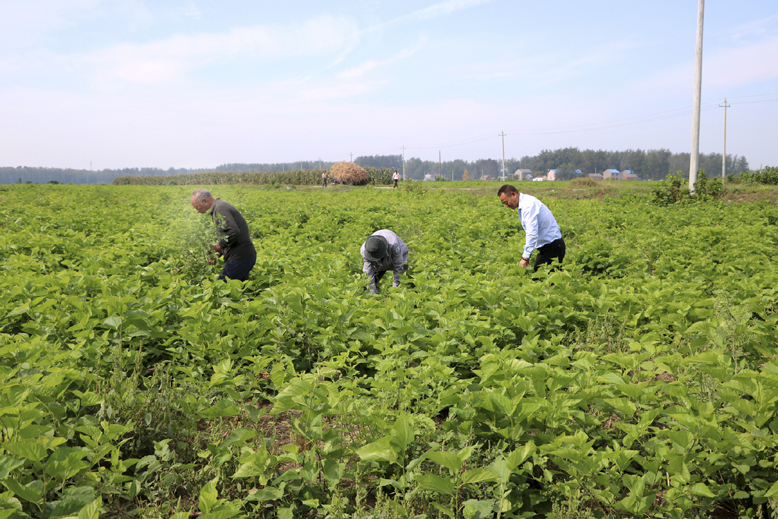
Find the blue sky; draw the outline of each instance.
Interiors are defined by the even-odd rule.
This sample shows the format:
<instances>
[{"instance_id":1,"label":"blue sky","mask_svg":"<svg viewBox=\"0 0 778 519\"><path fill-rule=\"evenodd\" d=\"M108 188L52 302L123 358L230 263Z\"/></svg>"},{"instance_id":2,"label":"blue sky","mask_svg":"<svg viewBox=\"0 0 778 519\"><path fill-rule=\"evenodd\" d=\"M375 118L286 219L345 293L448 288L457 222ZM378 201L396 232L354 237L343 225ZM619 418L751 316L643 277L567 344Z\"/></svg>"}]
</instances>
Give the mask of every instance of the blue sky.
<instances>
[{"instance_id":1,"label":"blue sky","mask_svg":"<svg viewBox=\"0 0 778 519\"><path fill-rule=\"evenodd\" d=\"M501 157L500 132L504 131L506 159L568 146L612 150L667 148L675 152L690 151L697 8L696 0L610 1L428 0L253 1L155 0L0 0L0 165L89 168L158 167L211 167L226 163L289 162L299 160L348 160L350 155L398 154L405 145L407 158L469 160ZM727 153L746 156L752 167L778 165L778 3L774 0L706 1L700 152L722 152L724 98L728 99Z\"/></svg>"}]
</instances>

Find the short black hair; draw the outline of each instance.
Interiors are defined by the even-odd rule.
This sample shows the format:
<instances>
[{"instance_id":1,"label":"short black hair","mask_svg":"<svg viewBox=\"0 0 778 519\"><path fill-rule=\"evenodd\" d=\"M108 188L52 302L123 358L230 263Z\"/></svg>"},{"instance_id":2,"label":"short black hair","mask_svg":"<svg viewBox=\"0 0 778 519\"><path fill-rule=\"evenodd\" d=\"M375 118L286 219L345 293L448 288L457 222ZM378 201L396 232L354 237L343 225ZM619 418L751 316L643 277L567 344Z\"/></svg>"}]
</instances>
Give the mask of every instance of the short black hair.
<instances>
[{"instance_id":1,"label":"short black hair","mask_svg":"<svg viewBox=\"0 0 778 519\"><path fill-rule=\"evenodd\" d=\"M504 184L499 190L497 195L499 196L503 194L505 194L509 196L513 193L519 193L518 189L512 185L508 184Z\"/></svg>"}]
</instances>

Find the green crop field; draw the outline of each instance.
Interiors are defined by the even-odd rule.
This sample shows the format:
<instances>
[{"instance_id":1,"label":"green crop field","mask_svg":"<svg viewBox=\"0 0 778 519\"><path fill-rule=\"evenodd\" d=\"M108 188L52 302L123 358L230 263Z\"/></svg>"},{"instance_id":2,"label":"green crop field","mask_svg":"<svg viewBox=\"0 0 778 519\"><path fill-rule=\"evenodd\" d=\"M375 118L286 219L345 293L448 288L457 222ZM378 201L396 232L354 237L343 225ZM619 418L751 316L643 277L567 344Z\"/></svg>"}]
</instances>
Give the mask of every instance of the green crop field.
<instances>
[{"instance_id":1,"label":"green crop field","mask_svg":"<svg viewBox=\"0 0 778 519\"><path fill-rule=\"evenodd\" d=\"M236 206L248 220L259 257L248 283L216 281L220 267L205 263L205 246L212 240L210 220L189 205L190 186L0 185L0 518L172 518L305 517L412 518L769 517L778 510L778 259L778 213L773 186L729 191L719 200L656 206L644 184L610 187L549 183L531 186L554 212L569 248L562 270L535 276L517 266L524 239L516 212L503 208L495 195L498 184L440 182L400 189L352 188L263 189L259 186L214 186L211 192ZM366 237L382 227L396 231L410 247L410 269L398 289L383 281L380 295L366 294L359 247Z\"/></svg>"}]
</instances>

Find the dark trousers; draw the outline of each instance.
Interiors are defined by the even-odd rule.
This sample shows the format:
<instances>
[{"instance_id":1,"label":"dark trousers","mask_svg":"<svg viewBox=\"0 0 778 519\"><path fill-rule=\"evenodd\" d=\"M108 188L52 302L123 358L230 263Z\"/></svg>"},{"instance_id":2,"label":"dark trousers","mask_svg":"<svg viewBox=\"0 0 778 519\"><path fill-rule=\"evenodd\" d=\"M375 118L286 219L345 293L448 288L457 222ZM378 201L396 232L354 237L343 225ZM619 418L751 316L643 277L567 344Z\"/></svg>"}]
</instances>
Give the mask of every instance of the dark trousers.
<instances>
[{"instance_id":1,"label":"dark trousers","mask_svg":"<svg viewBox=\"0 0 778 519\"><path fill-rule=\"evenodd\" d=\"M398 186L398 180L394 180L394 188L397 188Z\"/></svg>"},{"instance_id":2,"label":"dark trousers","mask_svg":"<svg viewBox=\"0 0 778 519\"><path fill-rule=\"evenodd\" d=\"M559 263L562 263L566 252L566 247L563 239L561 238L538 248L538 254L535 261L534 270L537 271L540 266L546 264L551 264L554 258L558 259Z\"/></svg>"},{"instance_id":3,"label":"dark trousers","mask_svg":"<svg viewBox=\"0 0 778 519\"><path fill-rule=\"evenodd\" d=\"M222 272L219 276L218 279L227 281L225 278L234 279L241 281L247 281L251 270L256 262L256 254L249 257L224 263Z\"/></svg>"}]
</instances>

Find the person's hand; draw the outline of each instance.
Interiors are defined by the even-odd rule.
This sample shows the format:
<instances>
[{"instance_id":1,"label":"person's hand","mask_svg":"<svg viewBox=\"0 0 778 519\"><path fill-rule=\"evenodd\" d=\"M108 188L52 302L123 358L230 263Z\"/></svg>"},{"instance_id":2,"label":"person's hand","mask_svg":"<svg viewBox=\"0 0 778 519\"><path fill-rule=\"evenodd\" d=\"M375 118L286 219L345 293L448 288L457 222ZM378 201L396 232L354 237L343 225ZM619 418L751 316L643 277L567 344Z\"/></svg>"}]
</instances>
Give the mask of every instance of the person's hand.
<instances>
[{"instance_id":1,"label":"person's hand","mask_svg":"<svg viewBox=\"0 0 778 519\"><path fill-rule=\"evenodd\" d=\"M526 259L522 257L521 262L520 260L519 266L525 269L529 266L529 259Z\"/></svg>"},{"instance_id":2,"label":"person's hand","mask_svg":"<svg viewBox=\"0 0 778 519\"><path fill-rule=\"evenodd\" d=\"M210 245L210 248L214 251L218 253L221 253L222 251L222 247L218 244L213 244L215 245Z\"/></svg>"},{"instance_id":3,"label":"person's hand","mask_svg":"<svg viewBox=\"0 0 778 519\"><path fill-rule=\"evenodd\" d=\"M216 263L216 259L210 256L209 255L206 259L209 264L211 265L215 265Z\"/></svg>"}]
</instances>

